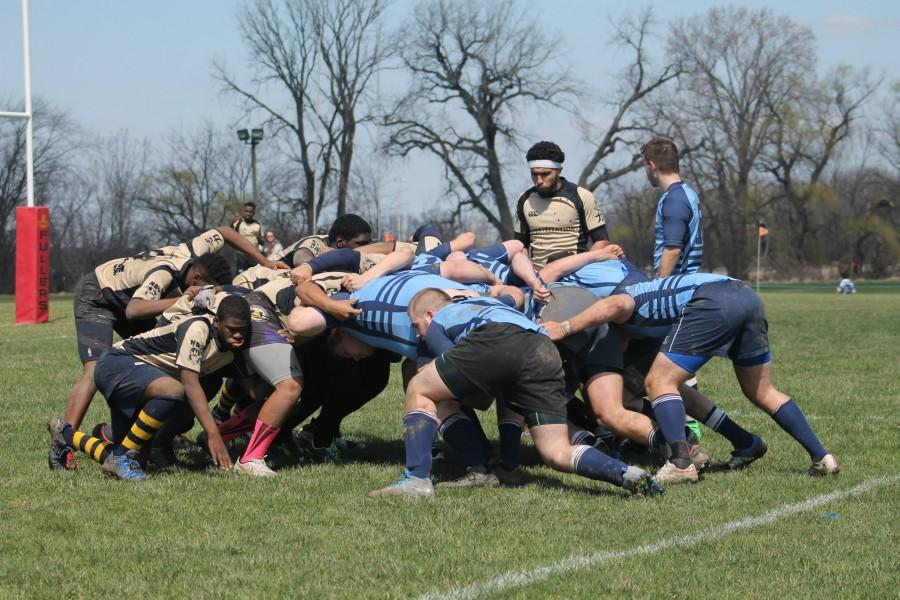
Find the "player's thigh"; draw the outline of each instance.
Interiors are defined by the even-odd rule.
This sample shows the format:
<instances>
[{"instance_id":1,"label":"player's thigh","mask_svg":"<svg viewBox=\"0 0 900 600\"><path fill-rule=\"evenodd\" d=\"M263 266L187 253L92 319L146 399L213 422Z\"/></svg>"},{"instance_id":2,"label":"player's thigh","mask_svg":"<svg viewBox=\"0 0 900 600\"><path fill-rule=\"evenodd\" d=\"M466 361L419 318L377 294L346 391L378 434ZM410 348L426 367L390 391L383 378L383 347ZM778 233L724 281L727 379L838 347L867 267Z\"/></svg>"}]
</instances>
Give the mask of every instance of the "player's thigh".
<instances>
[{"instance_id":1,"label":"player's thigh","mask_svg":"<svg viewBox=\"0 0 900 600\"><path fill-rule=\"evenodd\" d=\"M180 398L184 396L184 389L182 384L177 380L168 376L163 376L153 380L145 387L143 395L143 399L148 400L155 397Z\"/></svg>"},{"instance_id":2,"label":"player's thigh","mask_svg":"<svg viewBox=\"0 0 900 600\"><path fill-rule=\"evenodd\" d=\"M244 357L248 366L264 381L276 388L280 385L285 389L293 386L291 382L299 382L301 387L294 390L298 396L302 387L302 380L303 374L299 358L294 350L293 346L283 341L268 342L253 346L244 351Z\"/></svg>"},{"instance_id":3,"label":"player's thigh","mask_svg":"<svg viewBox=\"0 0 900 600\"><path fill-rule=\"evenodd\" d=\"M655 397L662 393L671 392L676 392L679 385L684 383L693 376L693 373L685 369L674 362L663 352L659 352L655 358L646 377L646 386L648 394Z\"/></svg>"},{"instance_id":4,"label":"player's thigh","mask_svg":"<svg viewBox=\"0 0 900 600\"><path fill-rule=\"evenodd\" d=\"M432 405L444 401L453 400L458 397L447 385L437 369L434 360L423 368L410 380L406 394L407 410L426 409Z\"/></svg>"},{"instance_id":5,"label":"player's thigh","mask_svg":"<svg viewBox=\"0 0 900 600\"><path fill-rule=\"evenodd\" d=\"M623 379L621 373L610 372L596 373L585 382L585 391L588 397L593 412L602 418L605 415L616 414L624 411L623 400Z\"/></svg>"}]
</instances>

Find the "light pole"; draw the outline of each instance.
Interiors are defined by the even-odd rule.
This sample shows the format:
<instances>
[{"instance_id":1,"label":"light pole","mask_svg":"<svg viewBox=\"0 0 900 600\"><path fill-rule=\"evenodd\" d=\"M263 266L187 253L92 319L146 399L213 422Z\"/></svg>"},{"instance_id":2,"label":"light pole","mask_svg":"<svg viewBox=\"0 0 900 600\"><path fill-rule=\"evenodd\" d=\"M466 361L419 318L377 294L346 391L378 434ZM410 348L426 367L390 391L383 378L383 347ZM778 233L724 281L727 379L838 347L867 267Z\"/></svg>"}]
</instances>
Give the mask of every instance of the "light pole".
<instances>
[{"instance_id":1,"label":"light pole","mask_svg":"<svg viewBox=\"0 0 900 600\"><path fill-rule=\"evenodd\" d=\"M245 143L249 143L251 147L251 160L252 182L252 196L254 204L257 204L258 200L256 157L256 147L263 139L263 128L255 128L251 130L243 129L237 130L237 135L239 140Z\"/></svg>"}]
</instances>

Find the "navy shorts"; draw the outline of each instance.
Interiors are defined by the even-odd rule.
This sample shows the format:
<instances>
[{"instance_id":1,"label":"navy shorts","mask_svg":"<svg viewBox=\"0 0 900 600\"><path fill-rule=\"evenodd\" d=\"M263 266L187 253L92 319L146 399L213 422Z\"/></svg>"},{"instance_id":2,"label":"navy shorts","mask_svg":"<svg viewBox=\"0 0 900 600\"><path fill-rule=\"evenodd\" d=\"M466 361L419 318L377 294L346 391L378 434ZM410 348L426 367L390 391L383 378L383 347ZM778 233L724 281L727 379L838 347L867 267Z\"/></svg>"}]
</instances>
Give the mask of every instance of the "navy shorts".
<instances>
[{"instance_id":1,"label":"navy shorts","mask_svg":"<svg viewBox=\"0 0 900 600\"><path fill-rule=\"evenodd\" d=\"M167 373L115 348L111 348L101 355L94 370L94 380L98 389L105 397L111 413L110 424L112 429L113 441L117 444L121 442L145 402L143 396L146 389L153 381L162 377L172 377Z\"/></svg>"},{"instance_id":2,"label":"navy shorts","mask_svg":"<svg viewBox=\"0 0 900 600\"><path fill-rule=\"evenodd\" d=\"M729 357L736 365L749 366L770 362L770 349L767 333L768 327L763 302L748 285L741 281L728 280L701 285L684 307L680 317L664 340L660 349L668 358L687 371L693 373L714 356Z\"/></svg>"}]
</instances>

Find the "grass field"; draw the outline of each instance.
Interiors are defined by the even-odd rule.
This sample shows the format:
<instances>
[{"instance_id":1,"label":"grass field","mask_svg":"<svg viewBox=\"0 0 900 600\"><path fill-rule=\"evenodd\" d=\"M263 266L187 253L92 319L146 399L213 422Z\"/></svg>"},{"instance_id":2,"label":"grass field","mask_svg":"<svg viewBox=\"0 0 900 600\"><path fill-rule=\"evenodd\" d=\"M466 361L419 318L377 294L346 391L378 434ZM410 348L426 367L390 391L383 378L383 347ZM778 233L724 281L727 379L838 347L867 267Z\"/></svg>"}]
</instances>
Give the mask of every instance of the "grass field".
<instances>
[{"instance_id":1,"label":"grass field","mask_svg":"<svg viewBox=\"0 0 900 600\"><path fill-rule=\"evenodd\" d=\"M252 480L201 469L199 452L190 456L198 468L162 475L145 484L133 485L102 478L98 466L82 455L80 471L60 474L46 469L47 418L62 414L68 390L79 374L70 299L53 299L51 323L41 326L14 326L11 298L0 302L0 597L202 597L400 598L426 594L510 598L652 597L657 598L756 598L897 597L900 579L900 289L884 289L870 294L864 287L853 297L839 297L831 290L765 291L778 386L795 397L844 470L837 478L812 479L804 475L809 458L775 423L741 399L727 363L717 359L701 372L701 387L738 421L768 440L769 455L745 472L708 474L698 486L673 488L661 499L632 499L610 486L556 473L538 464L528 447L530 483L525 487L445 492L429 503L366 499L365 492L393 481L400 473L404 453L399 439L402 393L394 379L381 397L345 421L344 436L370 443L371 454L340 465L315 465L288 469L272 480ZM707 429L703 441L716 461L728 458L728 445ZM109 416L99 395L85 421L87 427ZM819 497L863 485L859 493L830 500ZM459 474L449 465L436 472L436 479ZM482 418L489 435L496 436L492 416ZM767 518L735 525L735 521L771 512ZM813 498L809 505L786 507Z\"/></svg>"}]
</instances>

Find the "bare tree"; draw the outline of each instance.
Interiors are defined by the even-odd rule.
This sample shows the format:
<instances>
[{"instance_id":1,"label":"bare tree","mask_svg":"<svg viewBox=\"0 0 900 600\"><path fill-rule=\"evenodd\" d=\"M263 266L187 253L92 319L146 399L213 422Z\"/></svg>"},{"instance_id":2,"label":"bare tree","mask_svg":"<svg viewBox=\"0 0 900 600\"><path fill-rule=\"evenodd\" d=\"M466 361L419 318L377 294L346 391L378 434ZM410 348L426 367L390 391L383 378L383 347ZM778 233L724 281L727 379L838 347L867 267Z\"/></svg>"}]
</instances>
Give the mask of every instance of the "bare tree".
<instances>
[{"instance_id":1,"label":"bare tree","mask_svg":"<svg viewBox=\"0 0 900 600\"><path fill-rule=\"evenodd\" d=\"M78 130L67 114L38 98L34 103L33 146L35 198L40 202L52 205L59 196L60 190L65 190L65 181L74 174L75 152L83 147ZM0 253L8 257L13 256L14 224L14 209L26 201L26 168L25 145L26 127L24 121L0 119ZM8 291L12 290L12 260L0 261L0 289ZM15 106L11 98L4 98L0 105Z\"/></svg>"},{"instance_id":2,"label":"bare tree","mask_svg":"<svg viewBox=\"0 0 900 600\"><path fill-rule=\"evenodd\" d=\"M809 251L808 244L813 240L819 226L814 219L818 204L833 200L833 191L822 181L825 170L835 158L840 146L847 139L863 105L871 97L878 85L868 79L866 73L857 73L847 66L835 69L821 82L810 76L796 96L783 98L779 104L770 103L769 110L774 123L772 130L772 140L760 163L774 177L778 188L759 208L771 205L780 213L786 213L786 220L794 242L785 249L801 264L812 258L817 264L822 258Z\"/></svg>"},{"instance_id":3,"label":"bare tree","mask_svg":"<svg viewBox=\"0 0 900 600\"><path fill-rule=\"evenodd\" d=\"M396 104L384 121L390 133L386 146L389 152L403 157L418 149L433 154L443 165L450 195L455 196L458 208L471 207L480 212L506 240L513 235L513 217L502 177L501 142L515 145L519 136L514 124L516 112L520 107L568 106L575 90L569 73L556 62L560 38L548 36L541 24L529 17L524 7L509 0L494 2L431 0L418 5L410 21L402 28L409 35L400 50L402 62L412 78L411 88Z\"/></svg>"},{"instance_id":4,"label":"bare tree","mask_svg":"<svg viewBox=\"0 0 900 600\"><path fill-rule=\"evenodd\" d=\"M207 124L195 133L172 133L168 145L168 159L157 169L146 194L140 200L140 205L152 218L152 222L161 242L183 241L206 229L228 223L244 198L244 191L249 176L238 146L222 139L212 124Z\"/></svg>"},{"instance_id":5,"label":"bare tree","mask_svg":"<svg viewBox=\"0 0 900 600\"><path fill-rule=\"evenodd\" d=\"M704 193L704 211L711 216L715 226L705 228L716 240L721 253L720 259L732 274L743 277L749 263L749 242L760 200L753 189L763 168L761 162L776 130L776 123L771 114L771 106L778 106L800 96L806 74L815 70L813 33L788 18L775 16L768 10L751 11L741 8L714 8L702 18L682 19L672 26L668 48L669 54L684 65L683 90L679 96L683 127L699 132L704 141L703 149L693 153L690 159L702 164L696 169L711 181Z\"/></svg>"},{"instance_id":6,"label":"bare tree","mask_svg":"<svg viewBox=\"0 0 900 600\"><path fill-rule=\"evenodd\" d=\"M650 103L662 91L673 86L684 71L680 60L670 56L663 66L654 68L648 52L648 43L654 38L652 13L649 8L634 15L629 15L614 25L612 44L630 50L633 54L632 61L621 74L621 85L609 103L613 107L614 115L609 125L602 132L595 132L596 127L583 118L580 123L594 149L579 177L578 184L592 191L605 183L615 180L642 167L644 163L639 150L640 144L650 133L673 137L672 124L668 117L676 109L669 96L663 101ZM608 164L622 147L630 149L628 159L622 164L612 167ZM695 148L690 145L680 144L680 155L686 155Z\"/></svg>"},{"instance_id":7,"label":"bare tree","mask_svg":"<svg viewBox=\"0 0 900 600\"><path fill-rule=\"evenodd\" d=\"M239 83L221 64L214 67L215 75L221 82L224 90L243 99L248 111L263 113L276 135L285 132L289 154L299 165L303 175L302 202L308 215L310 233L316 228L311 215L318 215L329 199L329 187L336 176L338 214L345 212L356 135L359 125L371 119L365 100L371 80L384 64L390 50L381 33L382 19L388 0L284 0L276 6L271 0L261 0L240 12L239 21L243 38L256 72L247 84ZM286 92L287 102L277 100Z\"/></svg>"}]
</instances>

